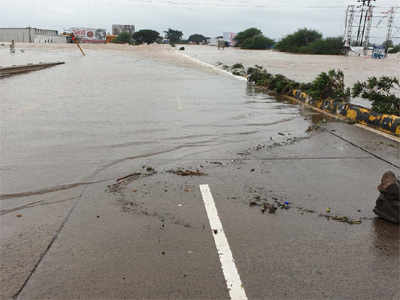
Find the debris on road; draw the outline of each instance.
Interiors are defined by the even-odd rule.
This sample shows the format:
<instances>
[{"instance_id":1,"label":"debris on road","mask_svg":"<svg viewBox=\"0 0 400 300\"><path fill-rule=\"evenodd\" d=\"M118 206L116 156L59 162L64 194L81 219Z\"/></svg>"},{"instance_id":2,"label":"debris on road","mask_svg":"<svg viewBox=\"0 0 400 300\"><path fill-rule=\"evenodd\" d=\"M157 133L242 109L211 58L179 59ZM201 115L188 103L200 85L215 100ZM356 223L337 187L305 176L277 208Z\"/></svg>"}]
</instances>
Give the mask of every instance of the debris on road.
<instances>
[{"instance_id":1,"label":"debris on road","mask_svg":"<svg viewBox=\"0 0 400 300\"><path fill-rule=\"evenodd\" d=\"M257 151L261 150L265 148L265 144L259 144L257 145L253 148Z\"/></svg>"},{"instance_id":2,"label":"debris on road","mask_svg":"<svg viewBox=\"0 0 400 300\"><path fill-rule=\"evenodd\" d=\"M206 176L207 174L198 170L181 169L177 169L175 170L169 170L166 172L171 173L180 176Z\"/></svg>"},{"instance_id":3,"label":"debris on road","mask_svg":"<svg viewBox=\"0 0 400 300\"><path fill-rule=\"evenodd\" d=\"M208 162L211 164L220 165L222 166L224 164L221 162L217 161Z\"/></svg>"},{"instance_id":4,"label":"debris on road","mask_svg":"<svg viewBox=\"0 0 400 300\"><path fill-rule=\"evenodd\" d=\"M302 212L311 213L315 213L315 210L303 208L304 207L297 207L295 208Z\"/></svg>"},{"instance_id":5,"label":"debris on road","mask_svg":"<svg viewBox=\"0 0 400 300\"><path fill-rule=\"evenodd\" d=\"M136 177L138 177L142 174L139 172L135 172L137 173L133 173L126 176L122 177L116 179L117 182L120 182L129 178Z\"/></svg>"},{"instance_id":6,"label":"debris on road","mask_svg":"<svg viewBox=\"0 0 400 300\"><path fill-rule=\"evenodd\" d=\"M328 221L329 220L333 220L339 222L346 223L352 225L357 224L361 224L362 222L361 218L359 219L353 219L349 217L344 216L340 216L325 214L319 214L320 217L326 217Z\"/></svg>"},{"instance_id":7,"label":"debris on road","mask_svg":"<svg viewBox=\"0 0 400 300\"><path fill-rule=\"evenodd\" d=\"M132 181L136 180L140 178L147 177L157 174L156 170L152 168L147 168L147 173L137 172L121 177L116 179L116 183L107 186L108 190L107 191L112 193L119 192L121 188L122 185L126 185L130 183ZM138 191L136 189L132 191L134 192Z\"/></svg>"},{"instance_id":8,"label":"debris on road","mask_svg":"<svg viewBox=\"0 0 400 300\"><path fill-rule=\"evenodd\" d=\"M264 214L268 209L268 213L272 214L276 214L275 213L277 209L273 204L265 203L263 203L261 210L261 212Z\"/></svg>"}]
</instances>

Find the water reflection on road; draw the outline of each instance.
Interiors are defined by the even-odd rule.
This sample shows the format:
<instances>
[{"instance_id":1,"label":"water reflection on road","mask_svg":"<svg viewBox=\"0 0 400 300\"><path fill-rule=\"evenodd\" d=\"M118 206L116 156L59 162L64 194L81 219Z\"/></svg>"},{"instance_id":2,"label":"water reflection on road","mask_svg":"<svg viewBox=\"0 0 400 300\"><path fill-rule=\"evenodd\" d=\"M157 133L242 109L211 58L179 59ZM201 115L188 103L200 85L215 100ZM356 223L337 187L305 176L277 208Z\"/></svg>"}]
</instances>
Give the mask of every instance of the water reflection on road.
<instances>
[{"instance_id":1,"label":"water reflection on road","mask_svg":"<svg viewBox=\"0 0 400 300\"><path fill-rule=\"evenodd\" d=\"M30 60L50 61L59 60L66 61L65 65L41 71L18 76L0 81L0 89L2 94L1 109L1 149L0 168L2 175L2 194L38 190L58 185L94 180L98 177L117 176L125 162L140 164L143 160L160 159L173 162L193 152L232 148L264 141L283 127L303 135L308 123L299 116L298 107L293 105L278 103L268 95L246 91L246 83L222 75L192 63L185 65L174 56L166 57L146 56L139 53L104 50L98 51L92 50L87 57L80 57L75 49L52 50L28 49L23 55L15 56L10 60L10 64L25 63ZM0 51L0 60L5 66L8 53Z\"/></svg>"}]
</instances>

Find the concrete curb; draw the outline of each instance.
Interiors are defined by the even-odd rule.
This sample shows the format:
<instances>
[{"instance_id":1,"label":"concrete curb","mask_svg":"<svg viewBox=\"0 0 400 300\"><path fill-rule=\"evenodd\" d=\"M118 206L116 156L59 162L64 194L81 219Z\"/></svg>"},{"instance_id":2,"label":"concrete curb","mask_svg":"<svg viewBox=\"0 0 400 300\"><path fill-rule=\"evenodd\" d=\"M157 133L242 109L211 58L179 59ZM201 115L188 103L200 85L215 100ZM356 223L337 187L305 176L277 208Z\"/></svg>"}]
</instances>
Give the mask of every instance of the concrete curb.
<instances>
[{"instance_id":1,"label":"concrete curb","mask_svg":"<svg viewBox=\"0 0 400 300\"><path fill-rule=\"evenodd\" d=\"M331 99L321 100L314 100L305 93L299 90L293 90L288 96L318 109L324 112L332 114L340 119L346 119L378 130L397 137L400 137L400 117L391 115L376 113L364 107L357 105Z\"/></svg>"}]
</instances>

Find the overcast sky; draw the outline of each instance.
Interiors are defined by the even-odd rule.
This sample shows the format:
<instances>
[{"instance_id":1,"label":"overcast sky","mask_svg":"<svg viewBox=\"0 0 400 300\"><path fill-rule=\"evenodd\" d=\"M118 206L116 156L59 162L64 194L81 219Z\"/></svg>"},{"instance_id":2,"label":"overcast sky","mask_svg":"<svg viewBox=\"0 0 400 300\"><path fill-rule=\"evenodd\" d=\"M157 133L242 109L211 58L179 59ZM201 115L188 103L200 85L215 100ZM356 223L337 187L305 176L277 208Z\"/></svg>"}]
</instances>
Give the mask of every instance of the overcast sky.
<instances>
[{"instance_id":1,"label":"overcast sky","mask_svg":"<svg viewBox=\"0 0 400 300\"><path fill-rule=\"evenodd\" d=\"M250 27L256 27L262 30L266 36L277 39L300 28L306 27L316 29L326 36L334 36L343 35L345 11L347 5L357 1L341 0L198 0L67 0L63 1L47 0L1 0L0 21L0 27L20 27L31 26L62 30L69 27L78 26L101 28L111 31L111 24L132 24L136 26L136 30L145 29L154 29L161 33L168 28L178 29L184 32L185 38L194 33L210 36L220 36L222 32L238 32ZM400 0L377 0L376 5L381 7L400 6Z\"/></svg>"}]
</instances>

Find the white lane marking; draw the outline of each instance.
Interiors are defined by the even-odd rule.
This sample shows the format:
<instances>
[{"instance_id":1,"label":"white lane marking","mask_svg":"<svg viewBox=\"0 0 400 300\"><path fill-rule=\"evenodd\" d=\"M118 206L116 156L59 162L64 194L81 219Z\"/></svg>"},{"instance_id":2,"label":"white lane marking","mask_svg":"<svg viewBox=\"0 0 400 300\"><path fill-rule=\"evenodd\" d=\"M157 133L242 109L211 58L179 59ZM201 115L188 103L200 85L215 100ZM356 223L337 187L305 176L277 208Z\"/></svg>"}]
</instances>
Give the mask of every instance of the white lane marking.
<instances>
[{"instance_id":1,"label":"white lane marking","mask_svg":"<svg viewBox=\"0 0 400 300\"><path fill-rule=\"evenodd\" d=\"M208 185L200 185L200 189L205 206L211 229L211 230L219 256L222 269L230 296L231 299L236 300L246 300L247 297L240 278L230 247L224 232L221 221L220 221L213 197L211 193Z\"/></svg>"}]
</instances>

